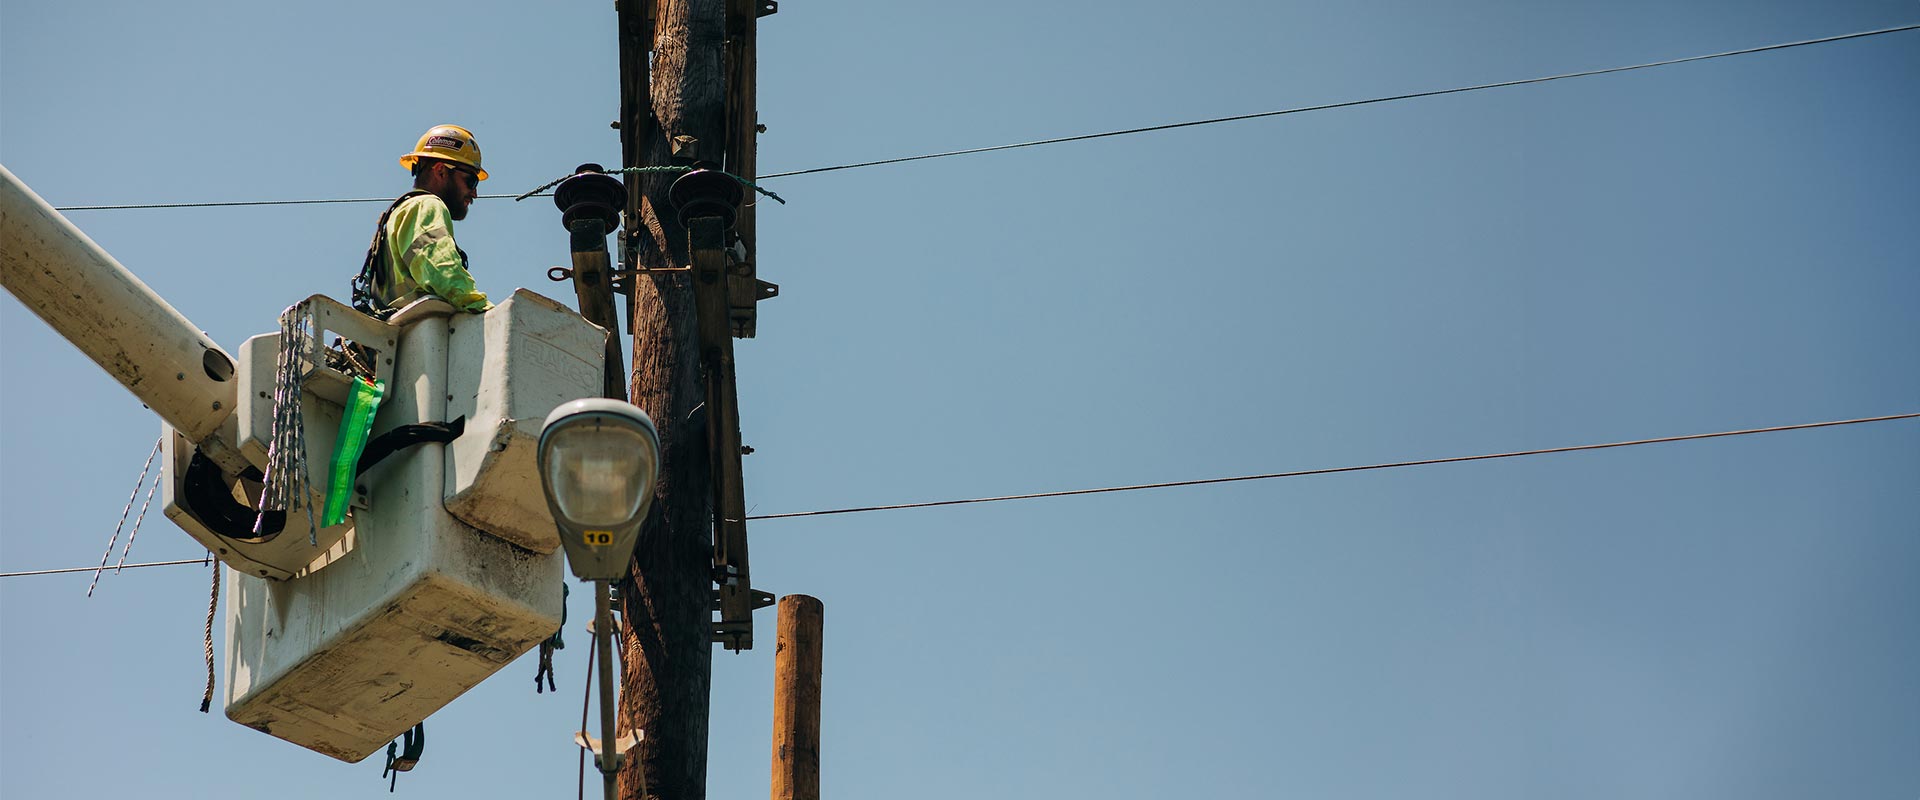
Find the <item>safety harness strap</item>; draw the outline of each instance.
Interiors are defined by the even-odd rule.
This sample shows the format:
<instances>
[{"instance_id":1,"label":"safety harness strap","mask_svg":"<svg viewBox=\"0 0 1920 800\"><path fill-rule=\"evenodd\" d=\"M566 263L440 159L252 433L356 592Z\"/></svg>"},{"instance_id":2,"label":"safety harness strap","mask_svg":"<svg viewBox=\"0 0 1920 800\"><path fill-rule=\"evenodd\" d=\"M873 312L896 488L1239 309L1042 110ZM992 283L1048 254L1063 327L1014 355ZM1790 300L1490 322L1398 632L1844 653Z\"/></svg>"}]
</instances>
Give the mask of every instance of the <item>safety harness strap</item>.
<instances>
[{"instance_id":1,"label":"safety harness strap","mask_svg":"<svg viewBox=\"0 0 1920 800\"><path fill-rule=\"evenodd\" d=\"M351 295L353 308L371 316L384 317L386 310L376 307L375 295L377 288L391 288L389 278L384 273L383 267L386 260L386 228L391 215L401 204L414 197L432 193L422 189L413 189L396 199L381 215L360 272L351 283Z\"/></svg>"}]
</instances>

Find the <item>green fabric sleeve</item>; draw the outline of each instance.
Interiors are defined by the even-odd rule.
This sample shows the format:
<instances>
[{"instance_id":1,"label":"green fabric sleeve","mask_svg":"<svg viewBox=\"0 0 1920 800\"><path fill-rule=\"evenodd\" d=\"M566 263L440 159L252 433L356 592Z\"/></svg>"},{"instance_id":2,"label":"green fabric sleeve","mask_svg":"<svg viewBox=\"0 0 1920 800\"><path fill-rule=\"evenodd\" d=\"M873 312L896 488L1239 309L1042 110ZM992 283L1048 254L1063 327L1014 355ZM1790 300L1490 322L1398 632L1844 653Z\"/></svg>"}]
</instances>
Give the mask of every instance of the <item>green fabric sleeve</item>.
<instances>
[{"instance_id":1,"label":"green fabric sleeve","mask_svg":"<svg viewBox=\"0 0 1920 800\"><path fill-rule=\"evenodd\" d=\"M388 248L395 263L415 285L428 293L446 300L457 308L470 311L483 311L491 307L487 296L476 289L475 281L464 265L453 236L451 216L444 202L434 195L422 195L408 200L395 209L388 223Z\"/></svg>"},{"instance_id":2,"label":"green fabric sleeve","mask_svg":"<svg viewBox=\"0 0 1920 800\"><path fill-rule=\"evenodd\" d=\"M384 385L377 381L370 382L357 377L337 434L332 462L329 466L328 478L321 522L323 528L341 524L345 520L346 512L356 476L357 465L368 441L373 418L384 395Z\"/></svg>"}]
</instances>

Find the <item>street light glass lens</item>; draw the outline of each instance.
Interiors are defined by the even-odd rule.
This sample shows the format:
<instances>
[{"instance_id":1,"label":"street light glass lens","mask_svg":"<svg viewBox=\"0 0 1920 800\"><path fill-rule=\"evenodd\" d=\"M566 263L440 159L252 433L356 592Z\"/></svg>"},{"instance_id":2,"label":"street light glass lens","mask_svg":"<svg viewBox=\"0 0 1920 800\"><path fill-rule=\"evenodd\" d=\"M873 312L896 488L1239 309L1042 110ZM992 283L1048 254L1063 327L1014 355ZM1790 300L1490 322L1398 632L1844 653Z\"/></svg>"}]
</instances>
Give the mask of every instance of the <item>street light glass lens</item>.
<instances>
[{"instance_id":1,"label":"street light glass lens","mask_svg":"<svg viewBox=\"0 0 1920 800\"><path fill-rule=\"evenodd\" d=\"M653 489L653 442L638 430L593 419L579 422L549 434L547 469L548 485L562 514L575 525L593 527L616 527L634 520L644 499Z\"/></svg>"}]
</instances>

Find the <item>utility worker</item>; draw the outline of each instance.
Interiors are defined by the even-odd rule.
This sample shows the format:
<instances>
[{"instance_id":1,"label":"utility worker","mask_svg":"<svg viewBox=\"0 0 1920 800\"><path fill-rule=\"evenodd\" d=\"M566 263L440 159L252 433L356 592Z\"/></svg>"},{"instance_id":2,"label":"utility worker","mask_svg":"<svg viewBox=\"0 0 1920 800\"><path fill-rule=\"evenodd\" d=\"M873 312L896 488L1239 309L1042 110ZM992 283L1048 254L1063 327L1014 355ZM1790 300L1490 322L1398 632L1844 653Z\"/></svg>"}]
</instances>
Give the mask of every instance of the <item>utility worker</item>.
<instances>
[{"instance_id":1,"label":"utility worker","mask_svg":"<svg viewBox=\"0 0 1920 800\"><path fill-rule=\"evenodd\" d=\"M440 125L429 129L418 141L413 151L398 159L414 175L413 189L397 199L381 217L361 271L353 282L353 306L380 319L422 297L437 297L463 311L481 312L493 307L485 294L477 290L467 264L467 256L454 242L451 222L464 219L477 193L477 183L489 175L482 167L481 154L471 132L457 125Z\"/></svg>"}]
</instances>

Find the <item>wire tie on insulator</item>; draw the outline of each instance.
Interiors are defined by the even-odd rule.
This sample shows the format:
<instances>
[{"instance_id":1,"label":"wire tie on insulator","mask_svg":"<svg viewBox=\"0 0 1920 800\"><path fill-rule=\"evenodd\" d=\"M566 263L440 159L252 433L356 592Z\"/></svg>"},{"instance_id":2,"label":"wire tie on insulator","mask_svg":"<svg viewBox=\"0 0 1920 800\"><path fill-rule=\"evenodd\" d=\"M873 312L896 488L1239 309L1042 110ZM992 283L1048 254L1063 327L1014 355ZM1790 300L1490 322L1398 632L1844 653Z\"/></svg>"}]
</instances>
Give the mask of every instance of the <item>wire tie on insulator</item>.
<instances>
[{"instance_id":1,"label":"wire tie on insulator","mask_svg":"<svg viewBox=\"0 0 1920 800\"><path fill-rule=\"evenodd\" d=\"M681 173L694 171L695 167L685 166L648 166L644 167L631 167L602 171L596 174L613 175L665 173ZM759 186L748 179L720 170L707 170L721 174L733 179L743 186L784 205L786 201L776 194ZM593 174L591 173L570 173L515 197L516 202L532 197L553 187L578 174Z\"/></svg>"}]
</instances>

